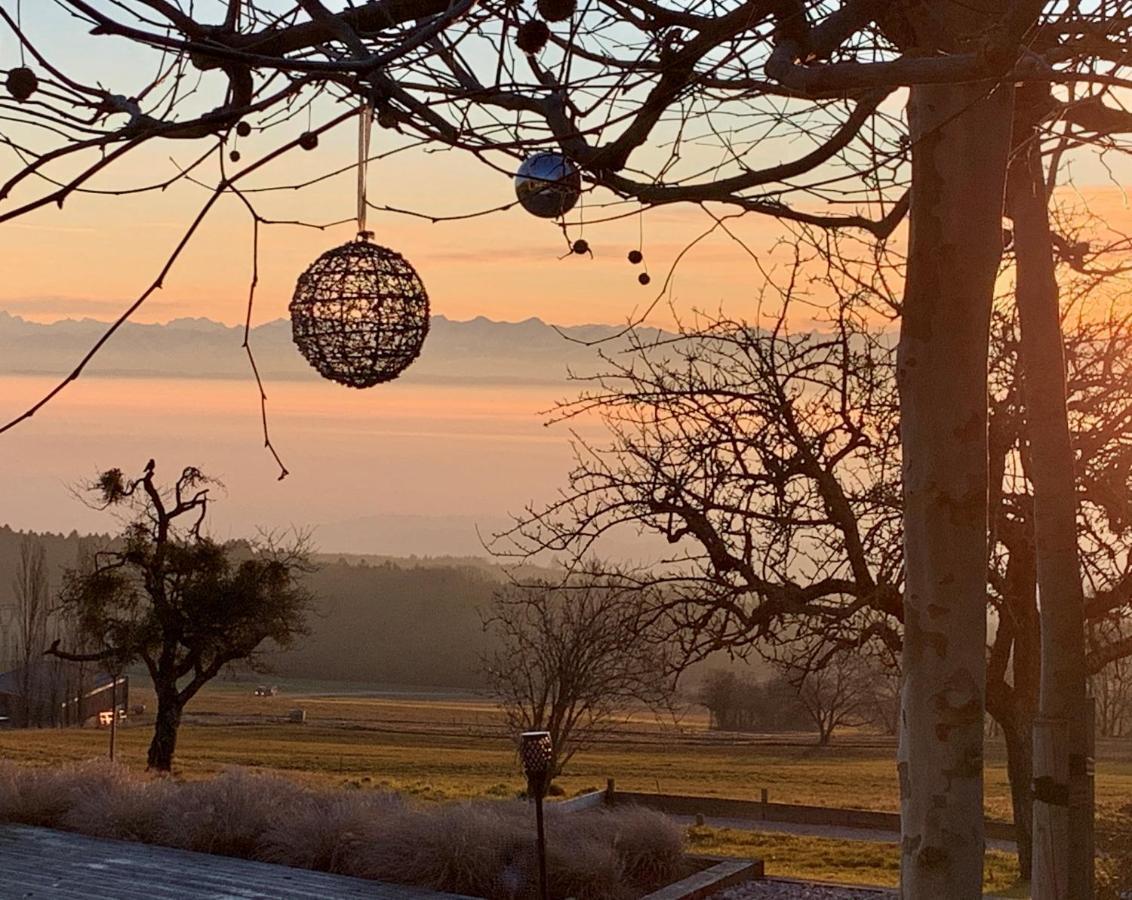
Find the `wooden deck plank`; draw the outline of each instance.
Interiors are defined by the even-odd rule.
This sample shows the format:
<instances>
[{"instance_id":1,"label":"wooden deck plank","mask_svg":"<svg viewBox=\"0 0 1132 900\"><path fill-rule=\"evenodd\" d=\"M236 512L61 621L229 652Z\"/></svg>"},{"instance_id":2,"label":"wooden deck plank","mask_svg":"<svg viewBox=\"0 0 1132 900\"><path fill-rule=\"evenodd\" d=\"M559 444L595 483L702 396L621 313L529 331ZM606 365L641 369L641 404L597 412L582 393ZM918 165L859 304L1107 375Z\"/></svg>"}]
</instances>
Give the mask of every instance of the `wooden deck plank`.
<instances>
[{"instance_id":1,"label":"wooden deck plank","mask_svg":"<svg viewBox=\"0 0 1132 900\"><path fill-rule=\"evenodd\" d=\"M206 900L429 900L473 900L421 889L220 856L86 836L28 826L0 825L0 900Z\"/></svg>"}]
</instances>

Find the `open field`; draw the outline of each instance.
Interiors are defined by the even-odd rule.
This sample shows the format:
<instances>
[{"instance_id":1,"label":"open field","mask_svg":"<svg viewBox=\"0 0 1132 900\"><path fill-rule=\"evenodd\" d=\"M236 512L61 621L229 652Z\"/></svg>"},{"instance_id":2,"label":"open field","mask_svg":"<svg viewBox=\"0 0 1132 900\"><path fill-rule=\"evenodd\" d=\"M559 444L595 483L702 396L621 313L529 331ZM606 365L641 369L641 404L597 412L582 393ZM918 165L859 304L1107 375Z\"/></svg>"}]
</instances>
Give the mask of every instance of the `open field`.
<instances>
[{"instance_id":1,"label":"open field","mask_svg":"<svg viewBox=\"0 0 1132 900\"><path fill-rule=\"evenodd\" d=\"M501 712L488 697L294 682L284 684L278 697L252 697L253 682L226 682L207 687L188 709L177 752L179 775L191 778L215 773L233 765L273 770L304 781L366 789L395 789L426 801L514 795L524 786ZM702 716L690 715L673 725L638 713L574 758L560 784L569 795L602 786L612 776L623 789L756 799L764 786L776 801L896 811L898 804L892 739L848 733L826 748L817 747L812 735L741 736L712 734ZM771 873L890 885L895 877L895 850L892 846L706 829L693 837L693 845L713 852L766 857ZM107 731L75 730L0 731L0 756L33 765L51 765L105 754ZM1097 797L1102 810L1132 803L1132 742L1103 742L1097 765ZM987 770L987 812L995 818L1009 818L1009 798L1002 749L992 741ZM132 768L143 769L150 730L147 716L119 730L119 759ZM989 881L999 890L1010 867L1006 855L991 854L988 865ZM153 709L152 693L135 685L130 700ZM306 725L285 722L288 711L299 706L308 713Z\"/></svg>"}]
</instances>

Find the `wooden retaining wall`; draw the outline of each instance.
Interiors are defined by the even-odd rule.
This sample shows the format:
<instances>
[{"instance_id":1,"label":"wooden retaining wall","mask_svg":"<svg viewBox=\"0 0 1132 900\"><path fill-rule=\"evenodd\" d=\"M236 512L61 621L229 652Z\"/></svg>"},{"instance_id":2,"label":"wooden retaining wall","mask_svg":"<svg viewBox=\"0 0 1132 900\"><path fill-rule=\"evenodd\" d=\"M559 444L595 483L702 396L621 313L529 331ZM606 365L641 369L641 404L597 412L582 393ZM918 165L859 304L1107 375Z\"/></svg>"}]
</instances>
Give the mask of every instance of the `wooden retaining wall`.
<instances>
[{"instance_id":1,"label":"wooden retaining wall","mask_svg":"<svg viewBox=\"0 0 1132 900\"><path fill-rule=\"evenodd\" d=\"M724 798L621 791L611 784L606 791L583 796L568 802L577 802L588 797L600 797L606 803L633 803L669 814L693 817L699 815L711 818L725 818L875 830L900 835L900 816L895 813L856 809L826 807ZM996 840L1014 841L1015 835L1013 823L992 820L986 820L986 837Z\"/></svg>"}]
</instances>

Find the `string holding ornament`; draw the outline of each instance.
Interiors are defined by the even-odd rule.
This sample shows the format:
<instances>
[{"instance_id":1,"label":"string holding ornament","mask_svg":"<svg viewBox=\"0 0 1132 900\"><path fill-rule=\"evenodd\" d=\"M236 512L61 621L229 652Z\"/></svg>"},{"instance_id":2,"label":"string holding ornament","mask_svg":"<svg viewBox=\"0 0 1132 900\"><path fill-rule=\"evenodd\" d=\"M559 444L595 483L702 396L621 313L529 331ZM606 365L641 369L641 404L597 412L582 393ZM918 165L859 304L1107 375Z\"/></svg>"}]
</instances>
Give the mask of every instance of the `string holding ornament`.
<instances>
[{"instance_id":1,"label":"string holding ornament","mask_svg":"<svg viewBox=\"0 0 1132 900\"><path fill-rule=\"evenodd\" d=\"M417 271L400 253L372 242L373 234L367 228L367 173L373 117L373 103L365 101L359 112L357 239L325 252L299 277L290 306L293 339L303 356L323 377L351 387L365 388L396 379L419 355L429 328L429 297Z\"/></svg>"},{"instance_id":2,"label":"string holding ornament","mask_svg":"<svg viewBox=\"0 0 1132 900\"><path fill-rule=\"evenodd\" d=\"M631 265L640 265L644 263L643 244L643 208L638 211L639 223L639 228L638 247L629 251L626 257ZM637 280L642 286L646 286L651 282L651 278L647 270L647 263L645 270L638 274Z\"/></svg>"},{"instance_id":3,"label":"string holding ornament","mask_svg":"<svg viewBox=\"0 0 1132 900\"><path fill-rule=\"evenodd\" d=\"M19 30L19 36L20 65L9 70L6 77L5 86L9 94L17 101L23 102L29 99L39 87L39 78L32 69L26 65L26 61L22 23L22 5L21 0L17 0L16 9L16 23Z\"/></svg>"}]
</instances>

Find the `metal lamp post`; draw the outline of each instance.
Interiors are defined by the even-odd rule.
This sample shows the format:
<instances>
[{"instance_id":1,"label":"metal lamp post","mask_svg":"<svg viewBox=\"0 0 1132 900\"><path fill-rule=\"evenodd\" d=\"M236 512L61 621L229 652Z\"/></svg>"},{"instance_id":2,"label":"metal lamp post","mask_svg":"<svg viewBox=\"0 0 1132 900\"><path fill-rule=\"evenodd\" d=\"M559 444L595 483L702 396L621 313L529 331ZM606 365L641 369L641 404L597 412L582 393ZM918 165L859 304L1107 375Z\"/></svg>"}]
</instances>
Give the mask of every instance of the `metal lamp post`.
<instances>
[{"instance_id":1,"label":"metal lamp post","mask_svg":"<svg viewBox=\"0 0 1132 900\"><path fill-rule=\"evenodd\" d=\"M545 731L534 731L521 734L520 739L519 754L528 783L528 794L535 802L537 831L537 841L540 883L540 897L544 900L549 900L543 803L552 779L553 745L550 733Z\"/></svg>"}]
</instances>

